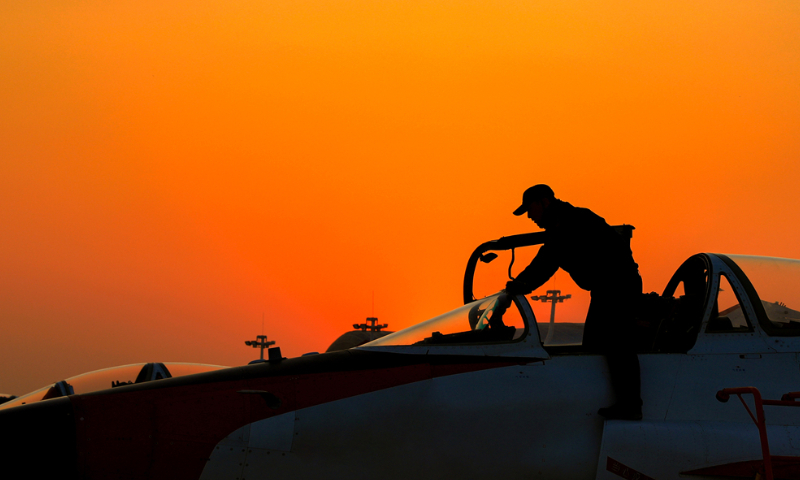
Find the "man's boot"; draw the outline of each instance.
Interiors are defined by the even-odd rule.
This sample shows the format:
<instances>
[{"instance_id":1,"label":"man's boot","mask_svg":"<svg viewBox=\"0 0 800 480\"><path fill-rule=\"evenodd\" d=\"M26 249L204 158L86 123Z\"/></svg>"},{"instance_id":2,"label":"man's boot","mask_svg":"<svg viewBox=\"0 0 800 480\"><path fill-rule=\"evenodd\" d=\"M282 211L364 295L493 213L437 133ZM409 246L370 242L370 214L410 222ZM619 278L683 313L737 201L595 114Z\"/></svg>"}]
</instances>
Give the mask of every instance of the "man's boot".
<instances>
[{"instance_id":1,"label":"man's boot","mask_svg":"<svg viewBox=\"0 0 800 480\"><path fill-rule=\"evenodd\" d=\"M637 402L619 402L609 407L600 408L597 413L609 420L628 420L637 421L642 419L642 410L641 401Z\"/></svg>"}]
</instances>

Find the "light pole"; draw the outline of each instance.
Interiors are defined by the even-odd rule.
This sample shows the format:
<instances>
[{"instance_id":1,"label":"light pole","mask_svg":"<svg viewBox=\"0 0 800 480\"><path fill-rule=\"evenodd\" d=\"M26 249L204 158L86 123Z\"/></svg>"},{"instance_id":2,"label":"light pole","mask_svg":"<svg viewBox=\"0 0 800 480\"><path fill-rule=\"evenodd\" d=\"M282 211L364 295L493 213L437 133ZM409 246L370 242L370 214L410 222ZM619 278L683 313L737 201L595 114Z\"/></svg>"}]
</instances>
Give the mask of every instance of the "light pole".
<instances>
[{"instance_id":1,"label":"light pole","mask_svg":"<svg viewBox=\"0 0 800 480\"><path fill-rule=\"evenodd\" d=\"M272 345L276 343L275 341L267 341L267 335L258 335L257 340L251 341L245 341L245 344L254 348L261 348L260 355L260 359L264 360L263 352L265 348L267 348Z\"/></svg>"},{"instance_id":2,"label":"light pole","mask_svg":"<svg viewBox=\"0 0 800 480\"><path fill-rule=\"evenodd\" d=\"M373 332L379 332L383 329L388 327L388 324L379 325L377 324L378 318L376 317L367 317L366 321L371 324L364 323L360 324L353 324L354 329L364 331L364 332L369 331L370 333L370 340L373 340L374 334Z\"/></svg>"},{"instance_id":3,"label":"light pole","mask_svg":"<svg viewBox=\"0 0 800 480\"><path fill-rule=\"evenodd\" d=\"M550 302L552 303L550 321L547 336L543 344L547 344L551 341L555 330L554 323L556 307L556 303L563 303L564 300L572 298L570 293L564 296L560 296L561 290L547 290L546 295L536 296L531 296L530 298L535 301Z\"/></svg>"}]
</instances>

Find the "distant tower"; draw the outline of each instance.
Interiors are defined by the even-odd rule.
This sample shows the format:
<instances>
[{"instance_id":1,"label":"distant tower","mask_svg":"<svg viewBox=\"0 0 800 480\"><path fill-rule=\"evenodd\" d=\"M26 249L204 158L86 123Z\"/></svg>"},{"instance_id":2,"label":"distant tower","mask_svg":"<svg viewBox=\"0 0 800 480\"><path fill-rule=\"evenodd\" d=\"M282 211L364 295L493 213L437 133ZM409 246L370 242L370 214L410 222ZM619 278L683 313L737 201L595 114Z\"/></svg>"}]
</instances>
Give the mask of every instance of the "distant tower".
<instances>
[{"instance_id":1,"label":"distant tower","mask_svg":"<svg viewBox=\"0 0 800 480\"><path fill-rule=\"evenodd\" d=\"M276 343L275 341L267 341L267 335L258 335L257 340L253 341L245 341L245 344L254 348L260 348L260 359L264 361L264 354L263 356L264 349Z\"/></svg>"},{"instance_id":2,"label":"distant tower","mask_svg":"<svg viewBox=\"0 0 800 480\"><path fill-rule=\"evenodd\" d=\"M374 339L374 332L379 332L383 329L387 328L389 324L377 325L378 317L367 317L366 321L370 323L370 324L365 323L361 324L353 324L354 330L360 330L365 332L370 331L370 341Z\"/></svg>"},{"instance_id":3,"label":"distant tower","mask_svg":"<svg viewBox=\"0 0 800 480\"><path fill-rule=\"evenodd\" d=\"M563 303L564 300L572 298L570 293L564 296L560 296L561 290L547 290L546 295L538 296L531 296L530 298L535 301L550 302L552 303L550 321L547 336L543 344L547 344L551 341L555 330L554 323L556 307L556 303Z\"/></svg>"}]
</instances>

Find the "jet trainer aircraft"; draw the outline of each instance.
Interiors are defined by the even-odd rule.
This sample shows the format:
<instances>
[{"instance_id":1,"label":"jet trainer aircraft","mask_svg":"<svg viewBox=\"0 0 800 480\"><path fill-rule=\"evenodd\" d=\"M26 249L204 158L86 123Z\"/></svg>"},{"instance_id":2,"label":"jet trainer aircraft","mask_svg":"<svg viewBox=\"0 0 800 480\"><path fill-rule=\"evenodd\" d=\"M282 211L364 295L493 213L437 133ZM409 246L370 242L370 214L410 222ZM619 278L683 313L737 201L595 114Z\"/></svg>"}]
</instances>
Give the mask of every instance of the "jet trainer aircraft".
<instances>
[{"instance_id":1,"label":"jet trainer aircraft","mask_svg":"<svg viewBox=\"0 0 800 480\"><path fill-rule=\"evenodd\" d=\"M642 421L605 420L595 412L614 401L604 357L586 352L580 344L544 344L526 296L516 296L503 313L504 293L475 300L472 289L476 264L494 259L494 252L538 245L545 239L540 232L503 238L483 244L470 256L464 282L465 306L350 350L284 359L274 350L268 362L233 368L199 367L213 371L158 379L177 367L148 364L132 384L117 380L115 387L85 392L65 381L0 406L0 465L44 477L78 479L139 479L410 478L597 479L752 478L762 465L762 441L768 438L770 453L780 460L775 478L795 478L800 452L800 409L766 407L766 436L761 438L745 407L716 394L724 388L753 386L769 400L800 388L800 260L699 253L682 263L661 295L643 295L638 336L644 405ZM629 238L632 227L617 229Z\"/></svg>"}]
</instances>

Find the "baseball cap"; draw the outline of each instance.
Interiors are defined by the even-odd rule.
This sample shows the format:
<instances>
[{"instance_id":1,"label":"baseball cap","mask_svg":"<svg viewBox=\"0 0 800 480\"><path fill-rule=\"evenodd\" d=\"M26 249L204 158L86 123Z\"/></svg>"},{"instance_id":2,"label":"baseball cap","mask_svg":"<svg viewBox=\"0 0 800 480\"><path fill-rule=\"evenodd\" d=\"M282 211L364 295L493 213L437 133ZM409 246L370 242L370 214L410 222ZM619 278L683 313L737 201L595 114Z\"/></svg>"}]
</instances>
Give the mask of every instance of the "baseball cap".
<instances>
[{"instance_id":1,"label":"baseball cap","mask_svg":"<svg viewBox=\"0 0 800 480\"><path fill-rule=\"evenodd\" d=\"M518 216L526 213L531 202L541 200L545 198L554 199L554 191L548 186L543 184L539 184L527 189L523 194L522 203L513 213L514 215Z\"/></svg>"}]
</instances>

